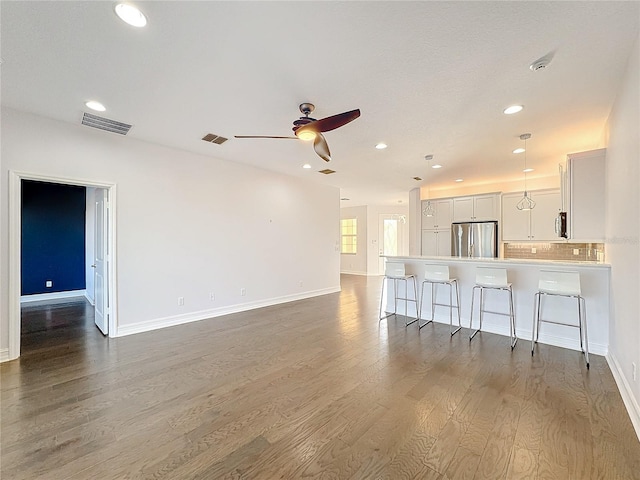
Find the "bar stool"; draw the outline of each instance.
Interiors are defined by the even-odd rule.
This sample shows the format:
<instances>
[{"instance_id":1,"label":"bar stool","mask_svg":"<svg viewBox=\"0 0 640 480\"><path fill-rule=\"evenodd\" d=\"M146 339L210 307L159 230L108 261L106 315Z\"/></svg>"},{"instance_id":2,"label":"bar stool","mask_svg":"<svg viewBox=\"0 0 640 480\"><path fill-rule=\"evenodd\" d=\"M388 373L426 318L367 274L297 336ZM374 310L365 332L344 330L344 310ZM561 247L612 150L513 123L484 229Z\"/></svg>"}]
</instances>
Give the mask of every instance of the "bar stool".
<instances>
[{"instance_id":1,"label":"bar stool","mask_svg":"<svg viewBox=\"0 0 640 480\"><path fill-rule=\"evenodd\" d=\"M410 322L408 317L407 306L410 301L416 303L416 316L419 309L418 304L417 283L416 276L412 274L407 275L405 272L405 264L400 262L393 262L387 261L385 267L385 275L383 279L380 307L379 321L392 315L397 315L397 300L404 300L405 304L405 327L417 321L417 317ZM385 286L388 280L393 280L394 286L394 311L383 316L383 305ZM398 282L404 282L405 288L405 297L398 297ZM414 299L408 298L408 280L412 281L414 289Z\"/></svg>"},{"instance_id":2,"label":"bar stool","mask_svg":"<svg viewBox=\"0 0 640 480\"><path fill-rule=\"evenodd\" d=\"M418 321L419 329L432 322L434 318L436 306L443 306L449 308L450 325L450 335L452 336L461 329L459 299L459 292L457 279L450 277L449 267L445 265L425 265L425 270L424 279L421 286L421 293L418 316ZM431 318L424 323L420 324L422 309L424 306L424 289L426 284L431 284ZM449 303L436 303L437 295L437 285L447 285L449 288ZM457 328L453 330L453 316L452 312L454 308L457 310L458 324ZM456 305L453 304L453 289L455 285L456 295Z\"/></svg>"},{"instance_id":3,"label":"bar stool","mask_svg":"<svg viewBox=\"0 0 640 480\"><path fill-rule=\"evenodd\" d=\"M476 282L472 290L471 316L470 321L470 329L472 329L473 322L474 304L475 290L479 288L480 318L480 324L478 329L471 332L469 339L471 341L478 331L481 331L482 325L483 313L488 313L496 315L510 316L510 343L512 351L518 341L515 332L515 317L513 303L513 297L512 284L507 282L507 274L506 269L502 268L481 267L477 267L476 272ZM509 313L501 312L488 311L484 309L484 290L500 290L508 292L509 296Z\"/></svg>"},{"instance_id":4,"label":"bar stool","mask_svg":"<svg viewBox=\"0 0 640 480\"><path fill-rule=\"evenodd\" d=\"M579 328L580 338L580 348L585 357L587 369L589 369L589 360L586 315L586 303L584 297L581 296L581 288L579 272L556 271L550 271L540 270L538 291L534 296L534 315L532 336L531 353L533 357L534 351L534 346L538 341L540 326L540 322L551 323ZM548 296L557 296L577 299L578 313L578 325L558 321L544 320L540 319L541 313L541 299L543 295ZM583 330L584 332L584 343L583 340Z\"/></svg>"}]
</instances>

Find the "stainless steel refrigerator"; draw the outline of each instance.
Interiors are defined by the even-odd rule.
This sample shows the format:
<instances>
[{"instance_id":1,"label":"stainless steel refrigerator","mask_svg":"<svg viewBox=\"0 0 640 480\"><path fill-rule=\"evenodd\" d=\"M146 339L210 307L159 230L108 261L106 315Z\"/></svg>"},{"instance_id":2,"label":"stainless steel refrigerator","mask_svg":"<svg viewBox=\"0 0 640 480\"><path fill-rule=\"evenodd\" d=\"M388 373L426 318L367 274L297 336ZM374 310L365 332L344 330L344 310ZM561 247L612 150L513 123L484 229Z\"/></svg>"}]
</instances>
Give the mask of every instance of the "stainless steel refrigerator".
<instances>
[{"instance_id":1,"label":"stainless steel refrigerator","mask_svg":"<svg viewBox=\"0 0 640 480\"><path fill-rule=\"evenodd\" d=\"M487 222L474 222L452 223L451 245L452 256L457 257L484 258L496 258L498 255L498 221L491 221Z\"/></svg>"}]
</instances>

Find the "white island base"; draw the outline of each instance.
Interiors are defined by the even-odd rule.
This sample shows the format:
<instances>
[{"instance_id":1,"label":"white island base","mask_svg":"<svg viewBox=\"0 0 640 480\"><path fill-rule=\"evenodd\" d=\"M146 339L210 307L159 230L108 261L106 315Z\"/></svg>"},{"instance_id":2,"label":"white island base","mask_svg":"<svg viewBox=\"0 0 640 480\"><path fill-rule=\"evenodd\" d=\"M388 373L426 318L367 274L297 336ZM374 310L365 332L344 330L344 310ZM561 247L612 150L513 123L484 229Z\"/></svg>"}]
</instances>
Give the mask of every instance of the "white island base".
<instances>
[{"instance_id":1,"label":"white island base","mask_svg":"<svg viewBox=\"0 0 640 480\"><path fill-rule=\"evenodd\" d=\"M475 259L452 257L386 256L387 261L405 262L406 274L416 274L419 297L426 264L449 265L451 278L458 278L460 293L460 315L463 328L457 335L468 335L471 306L471 296L475 280L475 267L487 267L506 268L508 280L513 286L516 334L519 339L517 348L529 348L532 335L534 303L534 295L538 289L539 270L576 271L580 273L582 294L586 302L586 317L588 336L589 354L607 355L609 342L610 265L599 263L493 259ZM578 325L577 300L568 298L542 296L542 319ZM580 351L579 328L542 322L538 342ZM482 331L506 336L505 349L509 349L509 317L484 313ZM506 291L485 291L485 310L508 313L508 299ZM389 292L382 301L386 311L392 312L394 308L393 282L389 281L384 293ZM449 324L449 311L447 307L437 306L434 321ZM425 299L422 318L430 318L430 284L424 287ZM437 289L437 303L449 303L448 287L440 285ZM477 291L474 306L474 328L478 328L479 318L478 309L479 299ZM415 317L416 310L414 302L408 302L408 314ZM398 301L398 314L404 314L404 301ZM404 288L402 282L398 282L399 290ZM412 299L411 284L409 281L409 294ZM399 291L399 297L404 297L405 291ZM457 316L454 308L454 325L457 321Z\"/></svg>"}]
</instances>

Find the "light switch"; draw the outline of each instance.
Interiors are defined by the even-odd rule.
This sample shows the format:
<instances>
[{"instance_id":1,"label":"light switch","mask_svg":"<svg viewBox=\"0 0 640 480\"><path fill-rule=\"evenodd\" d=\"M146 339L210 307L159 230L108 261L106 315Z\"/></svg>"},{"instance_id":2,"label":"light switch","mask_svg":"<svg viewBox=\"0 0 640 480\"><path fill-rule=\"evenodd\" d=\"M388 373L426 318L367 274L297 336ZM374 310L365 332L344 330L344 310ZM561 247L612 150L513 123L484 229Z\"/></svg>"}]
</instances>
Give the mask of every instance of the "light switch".
<instances>
[{"instance_id":1,"label":"light switch","mask_svg":"<svg viewBox=\"0 0 640 480\"><path fill-rule=\"evenodd\" d=\"M578 255L580 254L579 249L573 249L573 255Z\"/></svg>"}]
</instances>

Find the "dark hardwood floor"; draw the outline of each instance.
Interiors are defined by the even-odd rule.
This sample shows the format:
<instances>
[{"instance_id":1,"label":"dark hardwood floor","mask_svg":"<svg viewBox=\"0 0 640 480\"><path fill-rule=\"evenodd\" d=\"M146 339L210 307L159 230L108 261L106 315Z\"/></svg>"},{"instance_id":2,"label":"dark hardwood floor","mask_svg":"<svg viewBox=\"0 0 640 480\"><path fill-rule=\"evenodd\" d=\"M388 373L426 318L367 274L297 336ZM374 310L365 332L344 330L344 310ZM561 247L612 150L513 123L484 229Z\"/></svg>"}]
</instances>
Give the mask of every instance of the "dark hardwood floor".
<instances>
[{"instance_id":1,"label":"dark hardwood floor","mask_svg":"<svg viewBox=\"0 0 640 480\"><path fill-rule=\"evenodd\" d=\"M353 479L640 479L640 446L604 357L592 355L590 372L578 352L542 345L532 359L528 342L521 341L511 353L508 338L482 332L469 344L466 329L450 339L448 325L432 324L419 331L415 324L405 328L403 317L377 322L380 277L342 276L343 292L117 339L104 338L93 324L92 309L83 301L67 301L48 307L28 306L23 311L22 358L1 365L1 440L0 479L289 479L312 478Z\"/></svg>"}]
</instances>

